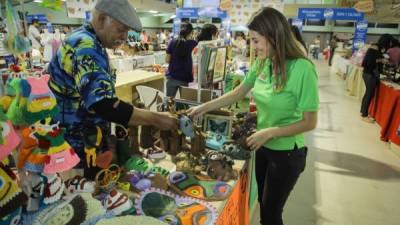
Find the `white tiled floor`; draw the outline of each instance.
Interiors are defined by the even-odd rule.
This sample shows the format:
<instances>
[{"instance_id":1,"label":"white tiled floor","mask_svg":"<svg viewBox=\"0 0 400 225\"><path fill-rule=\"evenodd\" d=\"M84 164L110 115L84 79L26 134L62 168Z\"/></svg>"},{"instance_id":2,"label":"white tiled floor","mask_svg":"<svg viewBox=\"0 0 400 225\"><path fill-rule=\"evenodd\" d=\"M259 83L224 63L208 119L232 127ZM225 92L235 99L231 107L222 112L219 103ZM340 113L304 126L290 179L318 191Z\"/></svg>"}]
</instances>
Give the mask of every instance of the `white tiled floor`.
<instances>
[{"instance_id":1,"label":"white tiled floor","mask_svg":"<svg viewBox=\"0 0 400 225\"><path fill-rule=\"evenodd\" d=\"M329 75L329 68L326 62L320 61L316 63L320 77L319 81L321 108L320 107L318 129L306 135L309 148L309 153L307 161L307 168L300 178L285 207L284 216L285 225L400 225L400 147L386 144L379 139L379 127L375 124L369 124L361 121L359 115L360 102L346 94L344 81L335 75ZM252 219L254 225L258 224L258 209Z\"/></svg>"}]
</instances>

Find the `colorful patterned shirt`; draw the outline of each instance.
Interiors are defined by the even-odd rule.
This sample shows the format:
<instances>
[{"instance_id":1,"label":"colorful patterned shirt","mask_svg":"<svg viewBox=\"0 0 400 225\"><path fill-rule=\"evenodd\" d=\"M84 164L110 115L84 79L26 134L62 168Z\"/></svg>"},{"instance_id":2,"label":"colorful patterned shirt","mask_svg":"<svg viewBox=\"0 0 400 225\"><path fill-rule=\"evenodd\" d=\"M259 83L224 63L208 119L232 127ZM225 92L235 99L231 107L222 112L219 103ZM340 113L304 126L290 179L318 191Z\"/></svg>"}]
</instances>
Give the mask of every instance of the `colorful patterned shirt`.
<instances>
[{"instance_id":1,"label":"colorful patterned shirt","mask_svg":"<svg viewBox=\"0 0 400 225\"><path fill-rule=\"evenodd\" d=\"M48 85L55 95L57 99L58 106L61 112L58 119L67 130L65 137L80 156L82 160L84 156L84 142L85 137L96 135L96 126L100 127L105 137L109 132L109 123L96 114L91 108L92 105L104 99L115 98L115 83L116 79L115 72L110 66L108 56L105 49L97 37L91 24L87 23L67 36L61 47L57 51L56 55L53 57L49 66L49 71L51 78Z\"/></svg>"}]
</instances>

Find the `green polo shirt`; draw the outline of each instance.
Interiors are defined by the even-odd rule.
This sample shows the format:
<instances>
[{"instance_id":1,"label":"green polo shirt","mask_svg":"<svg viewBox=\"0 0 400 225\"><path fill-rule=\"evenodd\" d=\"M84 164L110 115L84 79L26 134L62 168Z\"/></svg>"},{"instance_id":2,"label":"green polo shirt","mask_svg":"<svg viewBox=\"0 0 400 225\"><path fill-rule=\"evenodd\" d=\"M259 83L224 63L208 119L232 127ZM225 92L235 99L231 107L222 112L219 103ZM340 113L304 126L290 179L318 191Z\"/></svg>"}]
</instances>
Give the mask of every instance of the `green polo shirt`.
<instances>
[{"instance_id":1,"label":"green polo shirt","mask_svg":"<svg viewBox=\"0 0 400 225\"><path fill-rule=\"evenodd\" d=\"M282 127L291 125L303 119L303 112L313 112L318 111L319 107L318 82L318 77L313 63L305 59L300 58L293 60L287 60L286 65L287 82L282 90L278 91L274 90L275 76L271 74L271 59L266 59L263 70L258 74L258 70L261 60L257 59L253 64L249 72L243 81L245 85L253 88L253 95L257 108L257 130L260 130L271 127ZM300 148L305 146L303 133L298 135L277 138L269 140L264 146L273 150L290 150L294 149L295 143Z\"/></svg>"}]
</instances>

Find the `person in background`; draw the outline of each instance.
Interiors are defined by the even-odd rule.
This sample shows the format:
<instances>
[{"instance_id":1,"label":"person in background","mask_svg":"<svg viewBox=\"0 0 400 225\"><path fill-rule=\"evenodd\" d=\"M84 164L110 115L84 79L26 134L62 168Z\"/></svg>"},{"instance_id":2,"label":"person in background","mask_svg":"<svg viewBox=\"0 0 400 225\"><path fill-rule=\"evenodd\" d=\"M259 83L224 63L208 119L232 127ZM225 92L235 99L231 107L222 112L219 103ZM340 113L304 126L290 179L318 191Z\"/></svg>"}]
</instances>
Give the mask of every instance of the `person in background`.
<instances>
[{"instance_id":1,"label":"person in background","mask_svg":"<svg viewBox=\"0 0 400 225\"><path fill-rule=\"evenodd\" d=\"M376 88L379 83L379 78L383 63L387 61L383 57L382 53L384 50L384 48L376 43L373 43L367 51L364 58L362 62L363 72L363 78L366 88L365 93L363 97L360 111L361 115L363 121L371 123L375 121L372 117L369 117L368 111L372 98L374 97Z\"/></svg>"},{"instance_id":2,"label":"person in background","mask_svg":"<svg viewBox=\"0 0 400 225\"><path fill-rule=\"evenodd\" d=\"M318 57L321 47L320 35L316 35L318 36L314 39L313 44L313 57L314 59L318 59Z\"/></svg>"},{"instance_id":3,"label":"person in background","mask_svg":"<svg viewBox=\"0 0 400 225\"><path fill-rule=\"evenodd\" d=\"M166 95L169 97L175 97L178 90L181 86L187 87L189 83L193 81L193 68L192 51L197 45L197 41L189 39L192 35L193 27L190 23L182 22L179 36L176 40L172 40L169 44L166 52L167 52L166 62L170 64L166 75L167 79L166 85L167 91Z\"/></svg>"},{"instance_id":4,"label":"person in background","mask_svg":"<svg viewBox=\"0 0 400 225\"><path fill-rule=\"evenodd\" d=\"M392 47L387 50L387 52L389 56L389 60L391 64L397 67L399 67L400 63L400 44L398 40L396 39L394 39Z\"/></svg>"},{"instance_id":5,"label":"person in background","mask_svg":"<svg viewBox=\"0 0 400 225\"><path fill-rule=\"evenodd\" d=\"M39 43L41 43L41 35L39 29L40 25L37 19L32 19L32 21L30 25L29 24L28 33L28 37L30 40L33 48L37 50L38 50L43 46Z\"/></svg>"},{"instance_id":6,"label":"person in background","mask_svg":"<svg viewBox=\"0 0 400 225\"><path fill-rule=\"evenodd\" d=\"M299 46L302 50L305 55L308 55L308 53L306 45L304 41L300 32L300 31L297 26L291 25L291 29L293 34L295 37L297 41L300 46Z\"/></svg>"},{"instance_id":7,"label":"person in background","mask_svg":"<svg viewBox=\"0 0 400 225\"><path fill-rule=\"evenodd\" d=\"M199 35L197 36L197 40L198 42L202 41L206 41L215 40L218 38L218 29L215 25L211 24L205 24L200 31Z\"/></svg>"},{"instance_id":8,"label":"person in background","mask_svg":"<svg viewBox=\"0 0 400 225\"><path fill-rule=\"evenodd\" d=\"M142 44L148 44L150 42L149 37L147 34L145 30L143 30L140 35L140 39Z\"/></svg>"},{"instance_id":9,"label":"person in background","mask_svg":"<svg viewBox=\"0 0 400 225\"><path fill-rule=\"evenodd\" d=\"M247 46L246 37L244 33L242 32L237 32L236 35L235 39L232 44L233 50L236 53L245 56L246 54Z\"/></svg>"},{"instance_id":10,"label":"person in background","mask_svg":"<svg viewBox=\"0 0 400 225\"><path fill-rule=\"evenodd\" d=\"M65 138L78 154L81 160L79 167L83 169L85 179L93 180L100 168L96 166L88 165L85 155L94 153L84 150L93 149L92 145L87 146L86 137L108 137L110 133L110 121L125 127L143 125L150 125L162 130L170 130L177 129L178 120L165 113L154 112L134 107L130 104L122 101L116 96L115 87L116 77L115 70L111 68L106 49L115 49L127 40L127 32L131 29L139 32L143 28L129 0L98 0L93 12L91 21L86 23L81 27L73 31L62 44L51 61L48 70L51 77L48 85L56 97L60 113L54 120L60 121L60 126L66 129ZM100 154L109 149L106 138L102 138L95 146L95 154Z\"/></svg>"},{"instance_id":11,"label":"person in background","mask_svg":"<svg viewBox=\"0 0 400 225\"><path fill-rule=\"evenodd\" d=\"M337 40L338 42L336 35L333 35L331 39L329 44L330 48L329 66L333 65L332 64L332 60L334 55L335 50L337 47Z\"/></svg>"},{"instance_id":12,"label":"person in background","mask_svg":"<svg viewBox=\"0 0 400 225\"><path fill-rule=\"evenodd\" d=\"M243 81L238 87L219 98L189 109L189 115L195 118L206 113L232 104L241 100L252 90L257 110L257 132L247 138L247 144L251 150L256 151L256 158L255 169L260 207L261 225L283 225L282 215L285 204L301 173L305 169L307 150L303 133L312 130L316 127L319 106L318 85L318 78L314 64L307 58L296 41L285 16L275 8L265 7L255 14L248 25L250 38L257 54L257 58Z\"/></svg>"}]
</instances>

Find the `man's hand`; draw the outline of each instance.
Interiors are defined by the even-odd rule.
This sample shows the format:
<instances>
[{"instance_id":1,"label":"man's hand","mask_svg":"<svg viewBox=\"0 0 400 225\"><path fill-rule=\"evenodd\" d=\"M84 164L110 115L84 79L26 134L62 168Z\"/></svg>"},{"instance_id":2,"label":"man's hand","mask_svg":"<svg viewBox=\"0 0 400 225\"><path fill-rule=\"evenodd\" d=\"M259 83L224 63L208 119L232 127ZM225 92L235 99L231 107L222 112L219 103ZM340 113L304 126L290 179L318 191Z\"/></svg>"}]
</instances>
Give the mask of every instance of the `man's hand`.
<instances>
[{"instance_id":1,"label":"man's hand","mask_svg":"<svg viewBox=\"0 0 400 225\"><path fill-rule=\"evenodd\" d=\"M167 112L158 112L154 114L157 114L153 124L152 125L161 130L177 130L179 124L178 119L171 114Z\"/></svg>"}]
</instances>

